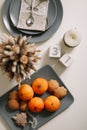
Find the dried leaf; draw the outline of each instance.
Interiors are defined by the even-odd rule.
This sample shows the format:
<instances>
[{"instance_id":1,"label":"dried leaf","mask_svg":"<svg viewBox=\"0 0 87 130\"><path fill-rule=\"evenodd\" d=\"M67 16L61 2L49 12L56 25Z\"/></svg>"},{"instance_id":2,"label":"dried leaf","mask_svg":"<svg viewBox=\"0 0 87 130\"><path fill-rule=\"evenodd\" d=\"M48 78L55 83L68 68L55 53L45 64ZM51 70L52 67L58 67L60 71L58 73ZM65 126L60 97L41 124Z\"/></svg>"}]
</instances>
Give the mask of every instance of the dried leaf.
<instances>
[{"instance_id":1,"label":"dried leaf","mask_svg":"<svg viewBox=\"0 0 87 130\"><path fill-rule=\"evenodd\" d=\"M27 114L25 113L19 113L17 114L11 118L14 119L17 124L17 125L25 127L25 126L27 123Z\"/></svg>"}]
</instances>

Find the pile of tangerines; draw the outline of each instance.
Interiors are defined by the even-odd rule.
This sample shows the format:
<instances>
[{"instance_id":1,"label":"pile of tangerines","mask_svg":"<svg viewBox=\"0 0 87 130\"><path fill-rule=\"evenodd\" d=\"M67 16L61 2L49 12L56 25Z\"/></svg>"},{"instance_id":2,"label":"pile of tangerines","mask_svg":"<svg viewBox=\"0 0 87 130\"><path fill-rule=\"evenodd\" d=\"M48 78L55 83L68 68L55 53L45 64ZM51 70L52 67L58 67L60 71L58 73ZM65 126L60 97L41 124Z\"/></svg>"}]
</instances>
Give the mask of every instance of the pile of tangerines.
<instances>
[{"instance_id":1,"label":"pile of tangerines","mask_svg":"<svg viewBox=\"0 0 87 130\"><path fill-rule=\"evenodd\" d=\"M53 112L59 109L60 105L60 101L59 98L54 95L51 94L47 96L44 100L41 98L41 94L42 95L46 92L48 91L48 81L44 78L36 78L32 83L31 87L29 84L21 84L18 90L19 91L13 92L12 92L9 94L8 107L13 110L15 110L19 109L23 111L25 111L27 109L32 111L37 113L43 111L41 110L45 109L50 112ZM14 93L16 94L11 94ZM34 96L37 95L39 96ZM24 109L25 107L26 109Z\"/></svg>"}]
</instances>

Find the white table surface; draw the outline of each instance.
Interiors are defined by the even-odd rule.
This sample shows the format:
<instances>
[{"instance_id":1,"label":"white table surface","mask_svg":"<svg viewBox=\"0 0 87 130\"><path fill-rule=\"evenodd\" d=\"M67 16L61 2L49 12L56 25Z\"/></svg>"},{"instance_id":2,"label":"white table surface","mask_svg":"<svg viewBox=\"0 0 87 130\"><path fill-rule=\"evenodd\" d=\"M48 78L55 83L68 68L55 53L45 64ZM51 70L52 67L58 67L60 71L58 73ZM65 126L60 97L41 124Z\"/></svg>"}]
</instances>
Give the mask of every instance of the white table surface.
<instances>
[{"instance_id":1,"label":"white table surface","mask_svg":"<svg viewBox=\"0 0 87 130\"><path fill-rule=\"evenodd\" d=\"M77 47L73 49L71 49L67 47L64 45L62 45L62 49L66 52L69 52L75 59L71 66L69 68L65 68L63 65L58 62L54 68L55 69L57 73L68 88L74 97L75 100L73 104L66 110L59 115L54 118L47 123L43 126L38 129L41 130L49 130L47 129L54 130L87 130L87 100L86 102L87 96L87 57L86 59L87 53L87 0L61 0L62 2L64 12L63 17L62 23L57 32L48 40L42 43L38 43L36 44L38 48L39 48L42 50L41 54L42 58L40 62L38 63L37 68L39 68L47 64L48 64L52 65L56 63L56 59L53 59L48 57L48 53L49 45L55 44L59 44L61 42L63 35L66 31L70 29L77 28L81 34L82 38L81 44ZM0 76L0 96L2 95L15 85L17 83L14 81L9 81L6 75L2 75L4 76ZM7 32L3 24L1 17L1 8L3 4L4 0L0 0L0 28L2 31L7 33ZM10 129L3 119L0 116L0 128L3 130L10 130Z\"/></svg>"}]
</instances>

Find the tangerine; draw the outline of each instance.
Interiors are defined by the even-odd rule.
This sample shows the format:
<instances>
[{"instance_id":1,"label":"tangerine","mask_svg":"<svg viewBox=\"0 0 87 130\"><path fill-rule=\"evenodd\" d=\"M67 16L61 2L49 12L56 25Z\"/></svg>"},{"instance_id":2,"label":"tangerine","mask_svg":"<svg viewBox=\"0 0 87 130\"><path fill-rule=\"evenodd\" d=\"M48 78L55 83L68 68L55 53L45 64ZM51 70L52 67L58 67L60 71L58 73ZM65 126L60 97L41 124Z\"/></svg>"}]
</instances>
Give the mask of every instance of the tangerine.
<instances>
[{"instance_id":1,"label":"tangerine","mask_svg":"<svg viewBox=\"0 0 87 130\"><path fill-rule=\"evenodd\" d=\"M44 106L46 110L50 112L54 112L59 109L60 105L60 101L56 96L50 95L52 96L48 96L44 101Z\"/></svg>"},{"instance_id":2,"label":"tangerine","mask_svg":"<svg viewBox=\"0 0 87 130\"><path fill-rule=\"evenodd\" d=\"M29 110L30 110L37 113L42 111L44 107L44 102L42 98L38 97L34 97L28 102L28 106Z\"/></svg>"},{"instance_id":3,"label":"tangerine","mask_svg":"<svg viewBox=\"0 0 87 130\"><path fill-rule=\"evenodd\" d=\"M33 97L34 93L34 92L31 86L27 84L22 84L19 89L18 92L19 96L23 101L27 101L31 99Z\"/></svg>"},{"instance_id":4,"label":"tangerine","mask_svg":"<svg viewBox=\"0 0 87 130\"><path fill-rule=\"evenodd\" d=\"M38 78L34 80L32 84L32 87L35 93L40 95L45 93L47 91L48 87L48 83L46 79L42 78Z\"/></svg>"}]
</instances>

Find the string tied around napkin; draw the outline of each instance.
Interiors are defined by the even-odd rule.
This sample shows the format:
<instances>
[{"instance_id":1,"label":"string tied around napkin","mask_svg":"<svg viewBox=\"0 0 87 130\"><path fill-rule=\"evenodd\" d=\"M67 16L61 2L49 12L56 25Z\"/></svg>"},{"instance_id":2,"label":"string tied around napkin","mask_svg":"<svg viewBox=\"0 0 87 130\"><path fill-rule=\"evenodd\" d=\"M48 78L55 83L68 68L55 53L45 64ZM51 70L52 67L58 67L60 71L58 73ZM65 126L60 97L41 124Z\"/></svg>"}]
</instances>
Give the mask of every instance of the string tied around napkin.
<instances>
[{"instance_id":1,"label":"string tied around napkin","mask_svg":"<svg viewBox=\"0 0 87 130\"><path fill-rule=\"evenodd\" d=\"M19 19L18 22L17 27L21 29L32 30L45 31L47 23L47 18L48 10L49 0L32 0L32 17L34 18L34 22L31 26L27 26L26 24L26 20L29 18L30 14L30 9L29 9L31 2L31 0L21 0L21 6L19 15ZM33 8L37 7L39 9L36 10Z\"/></svg>"}]
</instances>

